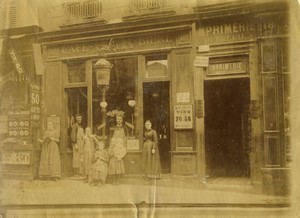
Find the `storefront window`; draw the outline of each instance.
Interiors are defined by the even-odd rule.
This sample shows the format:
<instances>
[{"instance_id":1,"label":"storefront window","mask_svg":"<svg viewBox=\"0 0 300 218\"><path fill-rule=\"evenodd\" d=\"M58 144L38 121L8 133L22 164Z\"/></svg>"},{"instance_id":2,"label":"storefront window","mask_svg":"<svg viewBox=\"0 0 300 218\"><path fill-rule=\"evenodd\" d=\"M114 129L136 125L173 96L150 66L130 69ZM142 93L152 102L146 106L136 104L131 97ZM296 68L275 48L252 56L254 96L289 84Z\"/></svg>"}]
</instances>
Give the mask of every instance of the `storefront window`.
<instances>
[{"instance_id":1,"label":"storefront window","mask_svg":"<svg viewBox=\"0 0 300 218\"><path fill-rule=\"evenodd\" d=\"M146 78L150 78L167 77L168 75L168 66L167 55L165 54L161 54L159 55L147 56L146 59Z\"/></svg>"},{"instance_id":2,"label":"storefront window","mask_svg":"<svg viewBox=\"0 0 300 218\"><path fill-rule=\"evenodd\" d=\"M129 134L134 137L137 131L135 123L136 121L136 115L137 107L136 109L137 99L137 79L138 65L137 58L123 58L121 59L116 59L108 60L113 66L111 70L110 77L109 88L106 87L105 94L103 91L103 87L98 87L96 81L96 77L94 73L93 78L93 92L92 96L93 106L93 123L94 131L99 135L104 135L103 128L105 128L105 135L108 136L109 128L115 125L115 115L117 111L124 113L124 121L129 130ZM107 105L102 103L105 98ZM103 121L103 115L105 119ZM102 125L105 124L105 127Z\"/></svg>"},{"instance_id":3,"label":"storefront window","mask_svg":"<svg viewBox=\"0 0 300 218\"><path fill-rule=\"evenodd\" d=\"M86 81L85 68L85 63L79 62L69 62L68 65L68 83L73 83L84 82Z\"/></svg>"}]
</instances>

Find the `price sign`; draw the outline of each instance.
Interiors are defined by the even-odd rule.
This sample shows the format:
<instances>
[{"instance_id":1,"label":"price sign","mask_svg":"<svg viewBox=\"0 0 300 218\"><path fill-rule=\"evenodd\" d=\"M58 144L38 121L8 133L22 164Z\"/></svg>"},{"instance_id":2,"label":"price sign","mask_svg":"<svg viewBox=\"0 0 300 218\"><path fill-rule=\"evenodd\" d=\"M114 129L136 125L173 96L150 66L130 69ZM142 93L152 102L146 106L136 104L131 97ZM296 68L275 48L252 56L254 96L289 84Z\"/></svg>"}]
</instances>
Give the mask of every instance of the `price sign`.
<instances>
[{"instance_id":1,"label":"price sign","mask_svg":"<svg viewBox=\"0 0 300 218\"><path fill-rule=\"evenodd\" d=\"M174 108L174 128L177 129L189 129L193 128L193 120L192 105L175 105Z\"/></svg>"},{"instance_id":2,"label":"price sign","mask_svg":"<svg viewBox=\"0 0 300 218\"><path fill-rule=\"evenodd\" d=\"M21 105L17 107L15 107L10 109L8 113L8 133L9 137L17 137L26 140L28 140L30 135L30 128L31 124L30 119L30 111L28 106L26 105Z\"/></svg>"},{"instance_id":3,"label":"price sign","mask_svg":"<svg viewBox=\"0 0 300 218\"><path fill-rule=\"evenodd\" d=\"M40 101L40 86L32 84L31 87L31 94L30 98L31 104L31 118L32 124L37 125L38 125L38 120L39 122L41 114Z\"/></svg>"},{"instance_id":4,"label":"price sign","mask_svg":"<svg viewBox=\"0 0 300 218\"><path fill-rule=\"evenodd\" d=\"M30 152L5 152L1 153L1 163L4 164L18 164L25 165L30 164Z\"/></svg>"}]
</instances>

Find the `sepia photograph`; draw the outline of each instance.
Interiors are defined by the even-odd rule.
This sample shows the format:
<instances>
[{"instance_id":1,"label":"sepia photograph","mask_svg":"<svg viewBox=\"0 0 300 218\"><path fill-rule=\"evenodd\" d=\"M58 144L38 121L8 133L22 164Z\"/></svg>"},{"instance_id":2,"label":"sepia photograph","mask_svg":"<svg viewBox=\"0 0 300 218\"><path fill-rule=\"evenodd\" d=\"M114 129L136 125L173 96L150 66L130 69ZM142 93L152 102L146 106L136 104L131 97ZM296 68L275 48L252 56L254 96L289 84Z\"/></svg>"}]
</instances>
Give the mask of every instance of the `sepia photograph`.
<instances>
[{"instance_id":1,"label":"sepia photograph","mask_svg":"<svg viewBox=\"0 0 300 218\"><path fill-rule=\"evenodd\" d=\"M300 0L60 0L0 0L0 218L67 218L126 217L130 218L183 217L275 217L300 218L300 191L297 186L300 182L300 111L300 80L295 74L300 70Z\"/></svg>"}]
</instances>

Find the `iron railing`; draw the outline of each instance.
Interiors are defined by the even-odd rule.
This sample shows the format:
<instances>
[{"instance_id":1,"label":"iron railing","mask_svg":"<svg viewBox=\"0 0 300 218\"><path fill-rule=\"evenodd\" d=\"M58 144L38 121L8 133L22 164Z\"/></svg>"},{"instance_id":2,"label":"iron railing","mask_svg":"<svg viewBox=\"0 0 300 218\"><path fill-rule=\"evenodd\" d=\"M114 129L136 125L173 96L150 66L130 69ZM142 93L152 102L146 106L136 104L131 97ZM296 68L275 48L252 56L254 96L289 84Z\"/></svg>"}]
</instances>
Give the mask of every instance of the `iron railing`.
<instances>
[{"instance_id":1,"label":"iron railing","mask_svg":"<svg viewBox=\"0 0 300 218\"><path fill-rule=\"evenodd\" d=\"M63 6L64 10L64 19L65 23L75 23L86 22L89 20L96 20L102 18L102 13L103 9L102 2L101 0L92 0L90 1L76 2L64 4Z\"/></svg>"},{"instance_id":2,"label":"iron railing","mask_svg":"<svg viewBox=\"0 0 300 218\"><path fill-rule=\"evenodd\" d=\"M169 7L169 0L130 0L130 12L133 13L145 12L158 11L166 9Z\"/></svg>"}]
</instances>

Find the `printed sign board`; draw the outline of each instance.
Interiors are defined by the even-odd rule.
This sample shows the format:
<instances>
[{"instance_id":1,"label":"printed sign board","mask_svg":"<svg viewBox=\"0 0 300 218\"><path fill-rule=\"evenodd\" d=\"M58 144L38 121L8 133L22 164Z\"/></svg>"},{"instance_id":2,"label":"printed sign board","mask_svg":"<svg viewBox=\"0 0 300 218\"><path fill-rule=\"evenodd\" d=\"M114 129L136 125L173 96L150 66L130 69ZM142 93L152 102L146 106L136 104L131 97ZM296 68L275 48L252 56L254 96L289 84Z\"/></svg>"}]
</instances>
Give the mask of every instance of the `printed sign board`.
<instances>
[{"instance_id":1,"label":"printed sign board","mask_svg":"<svg viewBox=\"0 0 300 218\"><path fill-rule=\"evenodd\" d=\"M30 119L30 111L28 106L26 105L19 105L21 106L11 108L8 113L8 133L9 137L19 137L19 138L24 140L28 140L30 135L30 128L31 124Z\"/></svg>"},{"instance_id":2,"label":"printed sign board","mask_svg":"<svg viewBox=\"0 0 300 218\"><path fill-rule=\"evenodd\" d=\"M127 150L139 150L139 140L137 139L128 139L127 142Z\"/></svg>"},{"instance_id":3,"label":"printed sign board","mask_svg":"<svg viewBox=\"0 0 300 218\"><path fill-rule=\"evenodd\" d=\"M31 164L30 163L30 158L31 160L30 152L16 152L12 151L6 152L8 151L2 151L1 156L1 163L4 164L25 165Z\"/></svg>"},{"instance_id":4,"label":"printed sign board","mask_svg":"<svg viewBox=\"0 0 300 218\"><path fill-rule=\"evenodd\" d=\"M174 108L174 128L177 129L192 129L193 127L193 120L192 105L175 105Z\"/></svg>"}]
</instances>

